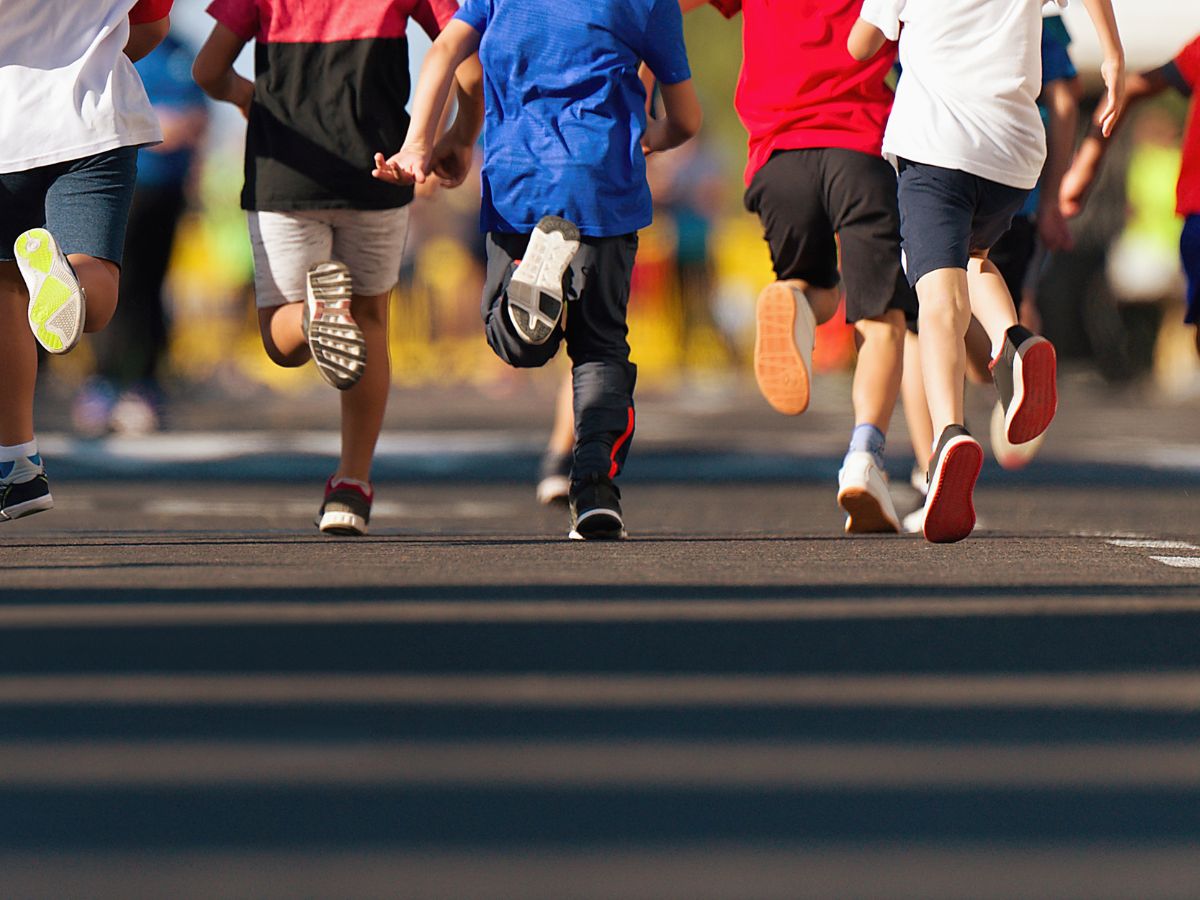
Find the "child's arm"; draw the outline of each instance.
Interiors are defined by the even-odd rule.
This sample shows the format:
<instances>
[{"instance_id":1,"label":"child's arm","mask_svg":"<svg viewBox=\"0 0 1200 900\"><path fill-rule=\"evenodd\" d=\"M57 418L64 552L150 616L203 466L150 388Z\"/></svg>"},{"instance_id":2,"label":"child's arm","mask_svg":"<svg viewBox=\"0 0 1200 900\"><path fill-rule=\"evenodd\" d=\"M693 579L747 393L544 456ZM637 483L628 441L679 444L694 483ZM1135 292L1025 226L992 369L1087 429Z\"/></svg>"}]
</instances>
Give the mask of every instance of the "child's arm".
<instances>
[{"instance_id":1,"label":"child's arm","mask_svg":"<svg viewBox=\"0 0 1200 900\"><path fill-rule=\"evenodd\" d=\"M1068 170L1063 176L1059 191L1059 203L1062 214L1069 218L1076 216L1082 211L1088 193L1099 172L1101 164L1115 130L1115 126L1106 134L1100 126L1100 115L1107 103L1107 99L1097 106L1092 125L1076 153ZM1124 106L1126 110L1146 99L1158 95L1173 85L1173 62L1156 68L1132 75L1128 80L1124 97Z\"/></svg>"},{"instance_id":2,"label":"child's arm","mask_svg":"<svg viewBox=\"0 0 1200 900\"><path fill-rule=\"evenodd\" d=\"M457 112L454 121L435 145L431 161L432 171L439 179L441 186L451 188L459 186L469 173L474 156L474 148L483 125L484 112L483 89L483 75L478 56L473 54L455 69L455 80L457 87Z\"/></svg>"},{"instance_id":3,"label":"child's arm","mask_svg":"<svg viewBox=\"0 0 1200 900\"><path fill-rule=\"evenodd\" d=\"M698 133L703 121L703 113L691 79L670 85L659 85L665 112L664 117L649 120L641 141L643 149L648 153L668 150L683 144Z\"/></svg>"},{"instance_id":4,"label":"child's arm","mask_svg":"<svg viewBox=\"0 0 1200 900\"><path fill-rule=\"evenodd\" d=\"M853 26L847 41L847 48L851 56L858 61L864 61L874 56L883 46L888 39L879 28L859 17Z\"/></svg>"},{"instance_id":5,"label":"child's arm","mask_svg":"<svg viewBox=\"0 0 1200 900\"><path fill-rule=\"evenodd\" d=\"M129 12L130 34L123 51L134 63L153 51L166 36L170 28L169 14L174 0L139 0Z\"/></svg>"},{"instance_id":6,"label":"child's arm","mask_svg":"<svg viewBox=\"0 0 1200 900\"><path fill-rule=\"evenodd\" d=\"M1121 113L1125 100L1125 64L1123 48L1117 27L1111 0L1082 0L1096 30L1104 58L1101 67L1101 74L1107 89L1105 103L1096 120L1104 136L1110 135Z\"/></svg>"},{"instance_id":7,"label":"child's arm","mask_svg":"<svg viewBox=\"0 0 1200 900\"><path fill-rule=\"evenodd\" d=\"M217 23L195 59L192 72L194 79L204 92L213 99L233 103L248 117L254 94L254 84L234 71L233 64L247 42L224 24Z\"/></svg>"},{"instance_id":8,"label":"child's arm","mask_svg":"<svg viewBox=\"0 0 1200 900\"><path fill-rule=\"evenodd\" d=\"M414 94L410 124L404 144L398 152L386 160L382 153L375 154L375 168L372 173L376 178L396 184L424 183L434 169L436 131L456 71L466 60L477 52L481 37L480 33L460 19L454 19L447 24L426 55Z\"/></svg>"},{"instance_id":9,"label":"child's arm","mask_svg":"<svg viewBox=\"0 0 1200 900\"><path fill-rule=\"evenodd\" d=\"M1045 247L1050 251L1072 249L1073 237L1058 204L1059 187L1072 159L1078 116L1077 78L1061 78L1048 82L1043 89L1043 103L1048 113L1047 130L1047 156L1042 173L1036 222L1039 235Z\"/></svg>"}]
</instances>

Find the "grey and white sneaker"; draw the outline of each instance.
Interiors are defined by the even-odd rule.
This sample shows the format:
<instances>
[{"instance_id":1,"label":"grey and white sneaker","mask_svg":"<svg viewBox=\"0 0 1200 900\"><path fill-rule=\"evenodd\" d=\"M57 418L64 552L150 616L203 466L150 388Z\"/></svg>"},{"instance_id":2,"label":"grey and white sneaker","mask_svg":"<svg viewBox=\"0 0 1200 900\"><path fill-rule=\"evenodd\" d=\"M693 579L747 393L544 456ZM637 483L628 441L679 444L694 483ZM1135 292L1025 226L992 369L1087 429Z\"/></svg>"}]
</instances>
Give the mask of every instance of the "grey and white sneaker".
<instances>
[{"instance_id":1,"label":"grey and white sneaker","mask_svg":"<svg viewBox=\"0 0 1200 900\"><path fill-rule=\"evenodd\" d=\"M35 454L12 461L0 462L0 521L9 521L53 508L53 499L40 455Z\"/></svg>"},{"instance_id":2,"label":"grey and white sneaker","mask_svg":"<svg viewBox=\"0 0 1200 900\"><path fill-rule=\"evenodd\" d=\"M900 524L889 489L886 474L879 469L872 454L864 451L855 451L847 454L839 474L839 488L837 502L847 515L844 529L846 533L858 534L867 533L897 533L900 529Z\"/></svg>"},{"instance_id":3,"label":"grey and white sneaker","mask_svg":"<svg viewBox=\"0 0 1200 900\"><path fill-rule=\"evenodd\" d=\"M579 482L572 482L569 499L571 530L568 537L573 540L619 540L627 537L620 504L620 491L612 480L601 474L593 474Z\"/></svg>"},{"instance_id":4,"label":"grey and white sneaker","mask_svg":"<svg viewBox=\"0 0 1200 900\"><path fill-rule=\"evenodd\" d=\"M29 297L28 314L29 325L38 342L49 352L55 354L67 353L77 344L83 332L85 320L85 294L73 269L50 232L42 227L23 232L14 242L14 253L19 271L26 285Z\"/></svg>"},{"instance_id":5,"label":"grey and white sneaker","mask_svg":"<svg viewBox=\"0 0 1200 900\"><path fill-rule=\"evenodd\" d=\"M366 346L363 332L351 314L352 280L348 267L340 262L328 261L311 266L307 274L307 293L302 327L312 358L324 380L339 390L347 390L361 379L366 363Z\"/></svg>"},{"instance_id":6,"label":"grey and white sneaker","mask_svg":"<svg viewBox=\"0 0 1200 900\"><path fill-rule=\"evenodd\" d=\"M570 488L570 475L573 462L573 453L565 453L547 452L541 461L536 494L538 502L543 505L567 502Z\"/></svg>"},{"instance_id":7,"label":"grey and white sneaker","mask_svg":"<svg viewBox=\"0 0 1200 900\"><path fill-rule=\"evenodd\" d=\"M351 479L330 477L326 484L324 500L316 519L317 528L324 534L342 536L364 536L368 531L374 491L369 484Z\"/></svg>"},{"instance_id":8,"label":"grey and white sneaker","mask_svg":"<svg viewBox=\"0 0 1200 900\"><path fill-rule=\"evenodd\" d=\"M519 337L530 345L545 344L562 319L565 305L563 279L580 246L580 232L573 223L556 216L544 216L531 235L528 245L509 282L506 293L509 318Z\"/></svg>"}]
</instances>

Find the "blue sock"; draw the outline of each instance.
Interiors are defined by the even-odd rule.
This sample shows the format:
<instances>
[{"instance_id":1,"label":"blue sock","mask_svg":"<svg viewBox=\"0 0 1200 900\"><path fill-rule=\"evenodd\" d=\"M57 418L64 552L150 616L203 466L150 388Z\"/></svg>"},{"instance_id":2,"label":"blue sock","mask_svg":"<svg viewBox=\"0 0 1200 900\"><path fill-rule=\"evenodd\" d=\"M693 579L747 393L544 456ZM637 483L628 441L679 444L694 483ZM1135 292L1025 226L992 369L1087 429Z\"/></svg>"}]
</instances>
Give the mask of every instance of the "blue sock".
<instances>
[{"instance_id":1,"label":"blue sock","mask_svg":"<svg viewBox=\"0 0 1200 900\"><path fill-rule=\"evenodd\" d=\"M886 439L885 435L875 426L870 424L860 424L854 428L849 445L848 452L867 452L872 454L876 464L880 469L884 468L884 454Z\"/></svg>"}]
</instances>

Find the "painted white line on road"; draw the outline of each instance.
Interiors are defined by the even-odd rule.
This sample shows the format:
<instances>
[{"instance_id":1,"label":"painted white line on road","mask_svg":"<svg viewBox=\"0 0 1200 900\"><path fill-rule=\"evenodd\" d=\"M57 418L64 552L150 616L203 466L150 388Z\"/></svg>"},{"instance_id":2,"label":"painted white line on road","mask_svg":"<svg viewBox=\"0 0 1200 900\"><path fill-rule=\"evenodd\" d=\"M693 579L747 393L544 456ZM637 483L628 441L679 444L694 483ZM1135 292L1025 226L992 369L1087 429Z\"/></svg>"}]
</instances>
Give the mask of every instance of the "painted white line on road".
<instances>
[{"instance_id":1,"label":"painted white line on road","mask_svg":"<svg viewBox=\"0 0 1200 900\"><path fill-rule=\"evenodd\" d=\"M240 519L312 518L319 505L319 495L315 501L217 501L168 498L147 501L142 506L143 514L165 517ZM521 508L519 504L464 501L422 505L400 502L378 501L373 504L372 514L375 518L438 519L452 518L485 519L510 517L518 513Z\"/></svg>"},{"instance_id":2,"label":"painted white line on road","mask_svg":"<svg viewBox=\"0 0 1200 900\"><path fill-rule=\"evenodd\" d=\"M181 787L235 785L382 787L429 786L607 789L647 788L924 790L933 789L1139 789L1200 787L1200 743L959 744L677 741L520 741L431 742L397 741L340 743L184 741L0 742L0 787Z\"/></svg>"},{"instance_id":3,"label":"painted white line on road","mask_svg":"<svg viewBox=\"0 0 1200 900\"><path fill-rule=\"evenodd\" d=\"M1063 710L1090 710L1193 714L1200 711L1200 670L1166 674L1135 672L1050 675L968 675L774 676L574 675L351 675L331 673L292 675L189 675L181 674L0 676L0 707L109 706L195 706L232 708L250 706L362 706L469 707L502 709L769 708L865 708Z\"/></svg>"},{"instance_id":4,"label":"painted white line on road","mask_svg":"<svg viewBox=\"0 0 1200 900\"><path fill-rule=\"evenodd\" d=\"M1200 569L1200 557L1160 556L1152 556L1149 558L1166 565L1175 568L1196 569Z\"/></svg>"},{"instance_id":5,"label":"painted white line on road","mask_svg":"<svg viewBox=\"0 0 1200 900\"><path fill-rule=\"evenodd\" d=\"M1089 900L1177 900L1194 896L1200 880L1200 844L1173 841L1073 842L1041 840L1036 845L926 840L799 843L779 840L734 842L710 840L645 847L614 845L571 847L558 843L502 848L362 847L346 850L315 846L300 850L222 848L209 850L142 849L137 852L50 851L0 853L0 868L10 897L210 898L234 895L262 900L292 900L296 897L353 897L359 900L410 900L433 897L475 900L515 897L531 900L605 900L722 900L751 897L761 900L842 900L852 896L881 900L1060 900L1065 897L1085 897Z\"/></svg>"},{"instance_id":6,"label":"painted white line on road","mask_svg":"<svg viewBox=\"0 0 1200 900\"><path fill-rule=\"evenodd\" d=\"M1175 550L1200 550L1200 546L1181 541L1140 539L1111 539L1106 542L1113 546L1125 548L1142 549Z\"/></svg>"},{"instance_id":7,"label":"painted white line on road","mask_svg":"<svg viewBox=\"0 0 1200 900\"><path fill-rule=\"evenodd\" d=\"M0 605L0 628L98 628L363 624L572 624L813 621L881 619L996 618L1059 616L1130 616L1200 612L1200 596L1020 598L1017 585L1012 598L993 600L950 599L946 600L825 600L821 599L755 600L752 595L740 600L650 600L440 601L434 600L294 602L158 602ZM343 590L352 593L358 588L350 585ZM178 568L201 565L178 563Z\"/></svg>"}]
</instances>

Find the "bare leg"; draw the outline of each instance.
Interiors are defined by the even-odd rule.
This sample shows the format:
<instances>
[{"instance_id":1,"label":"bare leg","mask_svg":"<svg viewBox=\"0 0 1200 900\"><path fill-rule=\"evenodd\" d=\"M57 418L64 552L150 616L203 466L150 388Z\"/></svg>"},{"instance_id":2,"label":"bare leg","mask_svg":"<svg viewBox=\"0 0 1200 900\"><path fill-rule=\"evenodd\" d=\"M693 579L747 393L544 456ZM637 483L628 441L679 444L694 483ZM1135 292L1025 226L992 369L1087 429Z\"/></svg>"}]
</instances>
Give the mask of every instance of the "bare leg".
<instances>
[{"instance_id":1,"label":"bare leg","mask_svg":"<svg viewBox=\"0 0 1200 900\"><path fill-rule=\"evenodd\" d=\"M861 320L855 323L855 335L858 357L853 381L852 398L856 425L870 424L887 434L899 390L904 357L904 336L906 332L903 311L890 310L881 317Z\"/></svg>"},{"instance_id":2,"label":"bare leg","mask_svg":"<svg viewBox=\"0 0 1200 900\"><path fill-rule=\"evenodd\" d=\"M120 277L120 267L115 263L83 254L71 254L67 257L85 293L85 318L84 331L90 333L102 330L112 318L117 306Z\"/></svg>"},{"instance_id":3,"label":"bare leg","mask_svg":"<svg viewBox=\"0 0 1200 900\"><path fill-rule=\"evenodd\" d=\"M919 334L923 378L935 439L951 424L963 424L963 406L964 380L966 367L964 339L970 323L971 311L966 270L944 267L924 275L916 285L920 305Z\"/></svg>"},{"instance_id":4,"label":"bare leg","mask_svg":"<svg viewBox=\"0 0 1200 900\"><path fill-rule=\"evenodd\" d=\"M33 416L34 392L37 374L37 343L27 321L28 294L15 262L1 262L0 267L0 383L5 387L0 392L0 444L10 446L25 443L34 439Z\"/></svg>"},{"instance_id":5,"label":"bare leg","mask_svg":"<svg viewBox=\"0 0 1200 900\"><path fill-rule=\"evenodd\" d=\"M366 345L367 363L360 379L353 387L341 392L342 432L342 449L340 463L334 478L347 478L369 483L376 445L382 426L391 385L388 334L389 293L369 296L353 295L351 302L351 312L362 331Z\"/></svg>"},{"instance_id":6,"label":"bare leg","mask_svg":"<svg viewBox=\"0 0 1200 900\"><path fill-rule=\"evenodd\" d=\"M1002 340L1006 331L1018 323L1017 311L1006 284L995 264L985 258L972 257L968 265L968 276L971 310L986 332L992 346L998 345Z\"/></svg>"},{"instance_id":7,"label":"bare leg","mask_svg":"<svg viewBox=\"0 0 1200 900\"><path fill-rule=\"evenodd\" d=\"M266 352L271 360L282 367L297 367L305 364L311 357L302 329L304 305L301 301L258 310L260 332Z\"/></svg>"},{"instance_id":8,"label":"bare leg","mask_svg":"<svg viewBox=\"0 0 1200 900\"><path fill-rule=\"evenodd\" d=\"M934 438L933 428L926 396L921 365L920 343L916 334L908 333L905 338L904 353L904 368L902 380L902 392L905 416L916 462L920 471L927 471Z\"/></svg>"},{"instance_id":9,"label":"bare leg","mask_svg":"<svg viewBox=\"0 0 1200 900\"><path fill-rule=\"evenodd\" d=\"M816 287L801 279L790 279L778 283L801 290L805 293L818 325L823 324L828 321L835 315L840 301L841 293L840 287L828 288Z\"/></svg>"}]
</instances>

